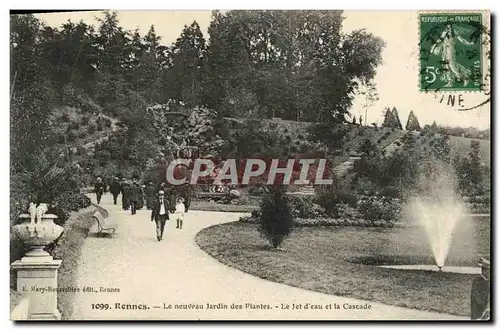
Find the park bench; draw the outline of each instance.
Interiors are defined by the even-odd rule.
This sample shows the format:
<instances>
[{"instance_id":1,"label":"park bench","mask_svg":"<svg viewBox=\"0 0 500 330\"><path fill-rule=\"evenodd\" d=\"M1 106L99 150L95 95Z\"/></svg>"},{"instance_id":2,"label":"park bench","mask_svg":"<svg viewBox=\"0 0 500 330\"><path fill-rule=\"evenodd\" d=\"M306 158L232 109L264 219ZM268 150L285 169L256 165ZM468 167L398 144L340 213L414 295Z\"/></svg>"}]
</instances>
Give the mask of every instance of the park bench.
<instances>
[{"instance_id":1,"label":"park bench","mask_svg":"<svg viewBox=\"0 0 500 330\"><path fill-rule=\"evenodd\" d=\"M96 234L98 235L109 234L113 235L115 233L116 229L117 228L112 227L108 227L109 225L107 218L103 217L103 216L100 211L95 211L93 214L93 218L96 220L97 224L98 230Z\"/></svg>"}]
</instances>

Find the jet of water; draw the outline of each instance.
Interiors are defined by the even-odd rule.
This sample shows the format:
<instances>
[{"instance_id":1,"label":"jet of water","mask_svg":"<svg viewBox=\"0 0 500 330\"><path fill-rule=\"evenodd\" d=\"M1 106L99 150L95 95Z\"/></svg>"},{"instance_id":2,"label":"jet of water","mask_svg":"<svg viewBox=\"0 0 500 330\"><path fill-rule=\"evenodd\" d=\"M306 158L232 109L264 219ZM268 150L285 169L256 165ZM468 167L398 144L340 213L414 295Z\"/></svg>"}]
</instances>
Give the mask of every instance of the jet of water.
<instances>
[{"instance_id":1,"label":"jet of water","mask_svg":"<svg viewBox=\"0 0 500 330\"><path fill-rule=\"evenodd\" d=\"M452 241L453 231L456 225L465 214L463 204L457 200L451 197L437 198L420 198L416 197L414 201L415 210L421 226L424 228L435 259L436 265L440 268L444 266L446 258L448 255Z\"/></svg>"}]
</instances>

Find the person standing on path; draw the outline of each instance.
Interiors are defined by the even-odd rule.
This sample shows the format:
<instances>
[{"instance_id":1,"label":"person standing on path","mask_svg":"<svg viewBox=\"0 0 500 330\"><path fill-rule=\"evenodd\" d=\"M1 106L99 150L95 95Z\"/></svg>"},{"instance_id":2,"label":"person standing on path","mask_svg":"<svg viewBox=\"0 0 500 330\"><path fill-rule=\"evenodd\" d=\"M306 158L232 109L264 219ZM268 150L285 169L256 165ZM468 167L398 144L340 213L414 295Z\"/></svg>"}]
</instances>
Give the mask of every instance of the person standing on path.
<instances>
[{"instance_id":1,"label":"person standing on path","mask_svg":"<svg viewBox=\"0 0 500 330\"><path fill-rule=\"evenodd\" d=\"M123 210L128 210L130 205L129 203L130 187L128 182L127 182L124 178L121 186L122 200L122 206Z\"/></svg>"},{"instance_id":2,"label":"person standing on path","mask_svg":"<svg viewBox=\"0 0 500 330\"><path fill-rule=\"evenodd\" d=\"M181 197L180 196L177 200L175 207L175 212L174 212L177 224L176 229L182 229L183 222L184 218L185 210L184 199Z\"/></svg>"},{"instance_id":3,"label":"person standing on path","mask_svg":"<svg viewBox=\"0 0 500 330\"><path fill-rule=\"evenodd\" d=\"M136 212L140 196L140 187L137 182L135 177L133 180L130 189L130 202L131 214L135 216Z\"/></svg>"},{"instance_id":4,"label":"person standing on path","mask_svg":"<svg viewBox=\"0 0 500 330\"><path fill-rule=\"evenodd\" d=\"M484 258L481 258L479 264L481 268L482 274L475 279L472 284L471 295L471 320L490 320L490 261Z\"/></svg>"},{"instance_id":5,"label":"person standing on path","mask_svg":"<svg viewBox=\"0 0 500 330\"><path fill-rule=\"evenodd\" d=\"M113 202L115 206L117 203L117 198L121 190L120 184L117 177L116 176L110 186L110 189L109 189L113 197Z\"/></svg>"},{"instance_id":6,"label":"person standing on path","mask_svg":"<svg viewBox=\"0 0 500 330\"><path fill-rule=\"evenodd\" d=\"M105 186L100 177L98 177L96 183L95 182L94 192L95 190L97 200L97 204L100 204L101 198L104 193L105 189Z\"/></svg>"},{"instance_id":7,"label":"person standing on path","mask_svg":"<svg viewBox=\"0 0 500 330\"><path fill-rule=\"evenodd\" d=\"M151 210L152 208L155 197L156 191L155 187L151 181L148 184L148 185L145 190L146 196L146 206L148 210Z\"/></svg>"},{"instance_id":8,"label":"person standing on path","mask_svg":"<svg viewBox=\"0 0 500 330\"><path fill-rule=\"evenodd\" d=\"M163 236L165 226L168 219L169 221L169 210L170 208L168 199L165 195L165 193L162 189L158 192L158 196L152 206L151 221L155 221L156 225L156 236L158 241L161 241Z\"/></svg>"}]
</instances>

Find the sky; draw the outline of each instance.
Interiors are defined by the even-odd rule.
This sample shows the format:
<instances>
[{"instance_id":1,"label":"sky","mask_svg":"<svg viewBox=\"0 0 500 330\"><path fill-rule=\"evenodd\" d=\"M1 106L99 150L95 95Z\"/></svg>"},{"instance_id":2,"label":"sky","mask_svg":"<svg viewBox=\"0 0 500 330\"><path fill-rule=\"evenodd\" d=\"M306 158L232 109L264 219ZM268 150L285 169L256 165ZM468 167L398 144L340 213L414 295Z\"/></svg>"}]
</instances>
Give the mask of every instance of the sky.
<instances>
[{"instance_id":1,"label":"sky","mask_svg":"<svg viewBox=\"0 0 500 330\"><path fill-rule=\"evenodd\" d=\"M434 121L440 125L484 128L490 128L490 103L472 111L455 111L460 107L447 105L445 101L454 96L456 102L460 98L465 109L479 104L487 98L482 92L455 93L425 93L419 91L419 32L418 11L371 11L344 11L343 32L347 33L354 30L363 28L384 40L386 45L383 51L383 63L377 69L377 73L374 79L380 99L368 108L366 112L369 123L376 122L379 126L383 120L383 112L386 107L397 107L401 122L405 125L410 111L413 110L422 125L430 124ZM151 25L155 25L155 30L165 44L169 45L179 37L184 25L189 25L196 19L206 39L208 39L207 29L211 19L211 12L188 10L181 11L165 10L150 10L148 11L118 11L118 18L121 26L128 30L138 29L143 36L147 33ZM88 24L97 25L96 17L103 17L103 12L67 12L36 15L49 26L58 27L69 19L74 22L82 20ZM358 118L360 114L365 118L364 98L360 96L356 98L350 112ZM444 95L444 103L440 101ZM488 67L485 61L483 67Z\"/></svg>"}]
</instances>

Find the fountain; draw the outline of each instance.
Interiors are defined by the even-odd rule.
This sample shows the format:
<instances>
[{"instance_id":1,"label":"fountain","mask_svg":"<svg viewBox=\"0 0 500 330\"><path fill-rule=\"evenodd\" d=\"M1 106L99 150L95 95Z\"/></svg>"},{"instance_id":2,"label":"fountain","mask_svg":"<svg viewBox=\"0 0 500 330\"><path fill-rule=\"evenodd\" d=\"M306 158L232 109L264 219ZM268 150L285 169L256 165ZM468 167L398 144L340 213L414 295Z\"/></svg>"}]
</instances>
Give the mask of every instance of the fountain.
<instances>
[{"instance_id":1,"label":"fountain","mask_svg":"<svg viewBox=\"0 0 500 330\"><path fill-rule=\"evenodd\" d=\"M421 270L441 272L449 272L467 274L480 274L482 269L475 267L445 266L452 242L454 232L457 225L469 215L461 199L455 193L453 176L445 165L436 162L424 164L427 170L420 180L420 195L410 199L406 207L408 212L408 216L413 219L415 223L425 231L425 235L432 251L434 257L435 265L383 265L379 267L387 268L411 270Z\"/></svg>"},{"instance_id":2,"label":"fountain","mask_svg":"<svg viewBox=\"0 0 500 330\"><path fill-rule=\"evenodd\" d=\"M435 199L425 198L415 198L414 203L414 209L419 216L418 219L421 225L425 230L438 270L442 272L452 242L453 232L458 222L460 222L466 213L462 204L450 197Z\"/></svg>"}]
</instances>

